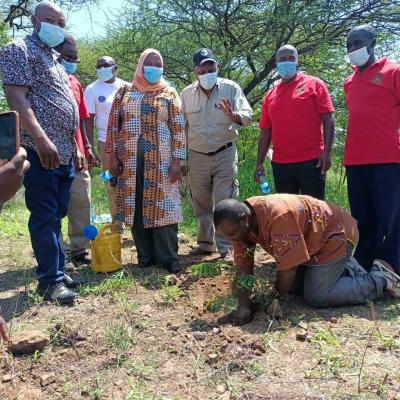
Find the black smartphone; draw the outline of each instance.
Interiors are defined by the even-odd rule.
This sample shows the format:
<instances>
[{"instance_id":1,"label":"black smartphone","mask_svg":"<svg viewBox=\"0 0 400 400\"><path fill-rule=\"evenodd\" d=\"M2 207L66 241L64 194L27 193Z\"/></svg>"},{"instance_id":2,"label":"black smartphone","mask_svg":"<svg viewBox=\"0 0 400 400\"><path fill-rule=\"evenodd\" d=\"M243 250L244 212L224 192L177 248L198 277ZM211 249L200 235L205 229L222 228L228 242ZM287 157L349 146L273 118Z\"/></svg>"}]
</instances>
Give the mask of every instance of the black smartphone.
<instances>
[{"instance_id":1,"label":"black smartphone","mask_svg":"<svg viewBox=\"0 0 400 400\"><path fill-rule=\"evenodd\" d=\"M0 113L0 160L11 160L15 155L18 152L20 144L19 139L19 114L15 111L8 111L10 112Z\"/></svg>"}]
</instances>

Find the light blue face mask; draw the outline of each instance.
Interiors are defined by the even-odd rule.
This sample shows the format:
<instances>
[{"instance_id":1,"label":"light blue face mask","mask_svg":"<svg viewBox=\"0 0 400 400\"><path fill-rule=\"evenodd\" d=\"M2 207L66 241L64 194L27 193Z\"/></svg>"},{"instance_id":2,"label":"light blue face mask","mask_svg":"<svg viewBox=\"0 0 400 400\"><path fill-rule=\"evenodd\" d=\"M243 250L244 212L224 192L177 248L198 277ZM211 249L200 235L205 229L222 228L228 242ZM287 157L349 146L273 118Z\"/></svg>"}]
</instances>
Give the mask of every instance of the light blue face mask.
<instances>
[{"instance_id":1,"label":"light blue face mask","mask_svg":"<svg viewBox=\"0 0 400 400\"><path fill-rule=\"evenodd\" d=\"M45 44L51 48L55 47L60 44L64 41L64 29L56 25L51 24L46 22L40 22L40 29L38 33L39 39Z\"/></svg>"},{"instance_id":2,"label":"light blue face mask","mask_svg":"<svg viewBox=\"0 0 400 400\"><path fill-rule=\"evenodd\" d=\"M111 80L113 77L113 66L109 67L104 67L97 69L97 73L98 79L104 82Z\"/></svg>"},{"instance_id":3,"label":"light blue face mask","mask_svg":"<svg viewBox=\"0 0 400 400\"><path fill-rule=\"evenodd\" d=\"M149 66L144 66L143 69L143 73L144 77L150 84L154 84L158 82L161 78L163 73L163 68L159 67Z\"/></svg>"},{"instance_id":4,"label":"light blue face mask","mask_svg":"<svg viewBox=\"0 0 400 400\"><path fill-rule=\"evenodd\" d=\"M218 72L211 72L206 74L200 75L198 77L200 85L206 90L210 90L215 86L217 82Z\"/></svg>"},{"instance_id":5,"label":"light blue face mask","mask_svg":"<svg viewBox=\"0 0 400 400\"><path fill-rule=\"evenodd\" d=\"M75 62L70 62L64 59L61 59L61 63L65 70L68 74L75 74L75 73L77 69L77 63Z\"/></svg>"},{"instance_id":6,"label":"light blue face mask","mask_svg":"<svg viewBox=\"0 0 400 400\"><path fill-rule=\"evenodd\" d=\"M297 71L297 63L292 61L288 61L286 62L281 62L277 64L277 71L281 78L286 79L290 79L296 75Z\"/></svg>"}]
</instances>

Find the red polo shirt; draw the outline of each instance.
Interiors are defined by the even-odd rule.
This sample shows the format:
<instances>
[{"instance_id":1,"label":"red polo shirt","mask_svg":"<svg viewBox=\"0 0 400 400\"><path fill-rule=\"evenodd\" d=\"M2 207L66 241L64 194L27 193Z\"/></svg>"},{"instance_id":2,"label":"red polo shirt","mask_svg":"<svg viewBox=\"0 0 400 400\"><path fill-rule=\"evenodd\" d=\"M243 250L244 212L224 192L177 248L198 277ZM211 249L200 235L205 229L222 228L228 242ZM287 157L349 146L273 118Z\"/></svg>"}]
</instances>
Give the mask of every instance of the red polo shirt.
<instances>
[{"instance_id":1,"label":"red polo shirt","mask_svg":"<svg viewBox=\"0 0 400 400\"><path fill-rule=\"evenodd\" d=\"M324 83L318 78L300 73L298 73L294 81L286 84L281 80L264 96L259 124L259 128L272 128L273 161L283 163L300 162L318 158L324 148L322 125L320 114L335 112L328 90Z\"/></svg>"},{"instance_id":2,"label":"red polo shirt","mask_svg":"<svg viewBox=\"0 0 400 400\"><path fill-rule=\"evenodd\" d=\"M78 107L80 120L86 119L90 117L90 115L86 107L83 97L83 88L81 84L77 78L73 74L68 74L70 85L72 90ZM76 133L76 140L79 150L83 156L85 153L82 137L79 126Z\"/></svg>"},{"instance_id":3,"label":"red polo shirt","mask_svg":"<svg viewBox=\"0 0 400 400\"><path fill-rule=\"evenodd\" d=\"M346 101L348 109L348 124L344 155L344 165L351 165L393 163L400 163L400 64L390 62L385 58L381 58L361 73L355 66L353 74L348 77L344 83L344 88L346 95Z\"/></svg>"}]
</instances>

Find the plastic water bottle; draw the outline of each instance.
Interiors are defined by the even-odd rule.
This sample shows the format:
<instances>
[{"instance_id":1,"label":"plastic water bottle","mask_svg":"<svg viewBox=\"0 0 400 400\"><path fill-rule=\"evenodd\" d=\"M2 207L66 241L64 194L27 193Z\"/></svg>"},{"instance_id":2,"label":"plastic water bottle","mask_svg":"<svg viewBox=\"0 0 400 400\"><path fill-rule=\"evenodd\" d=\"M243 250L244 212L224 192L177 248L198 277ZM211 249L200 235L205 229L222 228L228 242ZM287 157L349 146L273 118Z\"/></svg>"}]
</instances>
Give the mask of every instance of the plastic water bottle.
<instances>
[{"instance_id":1,"label":"plastic water bottle","mask_svg":"<svg viewBox=\"0 0 400 400\"><path fill-rule=\"evenodd\" d=\"M100 175L100 179L104 182L110 181L113 177L110 172L109 170L104 170L106 171L102 171Z\"/></svg>"},{"instance_id":2,"label":"plastic water bottle","mask_svg":"<svg viewBox=\"0 0 400 400\"><path fill-rule=\"evenodd\" d=\"M93 203L90 208L90 220L91 224L97 223L96 222L97 219L95 206Z\"/></svg>"},{"instance_id":3,"label":"plastic water bottle","mask_svg":"<svg viewBox=\"0 0 400 400\"><path fill-rule=\"evenodd\" d=\"M271 189L269 185L267 180L266 179L265 180L261 171L258 171L257 174L257 176L262 183L260 185L261 192L265 194L269 194L271 191Z\"/></svg>"}]
</instances>

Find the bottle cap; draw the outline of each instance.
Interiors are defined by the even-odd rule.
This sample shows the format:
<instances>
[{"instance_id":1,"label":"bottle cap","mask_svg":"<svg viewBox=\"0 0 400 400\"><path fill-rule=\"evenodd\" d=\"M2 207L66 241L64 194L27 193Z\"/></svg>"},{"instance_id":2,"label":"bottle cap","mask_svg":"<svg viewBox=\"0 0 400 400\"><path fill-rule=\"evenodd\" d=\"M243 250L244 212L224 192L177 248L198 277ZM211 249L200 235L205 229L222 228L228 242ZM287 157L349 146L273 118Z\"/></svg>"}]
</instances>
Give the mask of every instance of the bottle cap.
<instances>
[{"instance_id":1,"label":"bottle cap","mask_svg":"<svg viewBox=\"0 0 400 400\"><path fill-rule=\"evenodd\" d=\"M90 240L94 240L97 236L98 235L98 231L97 228L93 225L87 225L84 229L83 234L84 232L85 237Z\"/></svg>"}]
</instances>

